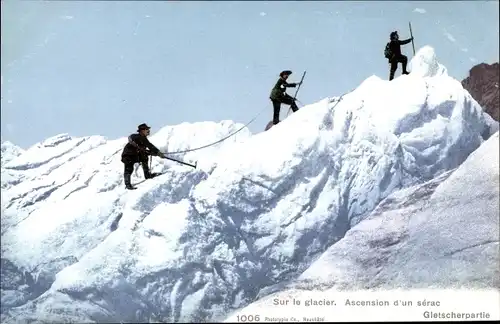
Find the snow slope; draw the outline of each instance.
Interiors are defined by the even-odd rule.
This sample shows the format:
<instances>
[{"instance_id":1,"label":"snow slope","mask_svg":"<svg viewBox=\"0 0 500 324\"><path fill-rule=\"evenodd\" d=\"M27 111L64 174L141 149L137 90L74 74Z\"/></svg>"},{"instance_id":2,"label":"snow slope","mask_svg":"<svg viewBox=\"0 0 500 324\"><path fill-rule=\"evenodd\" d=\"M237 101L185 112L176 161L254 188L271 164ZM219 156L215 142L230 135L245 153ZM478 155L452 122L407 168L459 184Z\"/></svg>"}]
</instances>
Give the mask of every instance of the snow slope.
<instances>
[{"instance_id":1,"label":"snow slope","mask_svg":"<svg viewBox=\"0 0 500 324\"><path fill-rule=\"evenodd\" d=\"M292 298L305 300L311 296L310 291L322 290L324 295L340 300L338 292L350 291L349 297L356 298L359 290L383 291L387 295L391 294L385 290L436 288L447 289L470 289L477 291L481 289L496 288L496 294L491 296L496 300L488 305L498 309L500 280L499 241L499 133L497 132L468 158L455 172L449 171L428 182L395 192L381 202L367 218L347 232L344 238L332 246L295 281L277 293L269 295L228 317L226 321L235 321L238 314L260 314L262 321L266 315L270 317L290 317L290 309L283 310L271 305L274 299L284 300ZM296 308L298 312L321 315L328 315L324 308L316 310ZM421 294L421 300L432 296L433 300L445 300L450 298L452 293L443 298L436 298L438 291L431 294ZM473 295L469 293L465 298L469 306ZM401 317L402 320L417 320L419 317ZM475 303L474 313L482 306ZM353 316L358 316L351 311L349 320L354 320ZM397 320L393 313L389 320ZM365 294L364 300L372 300ZM457 306L456 310L465 311Z\"/></svg>"},{"instance_id":2,"label":"snow slope","mask_svg":"<svg viewBox=\"0 0 500 324\"><path fill-rule=\"evenodd\" d=\"M2 230L2 323L35 318L47 321L203 321L223 318L232 310L247 305L268 288L295 278L351 228L367 217L380 201L396 190L425 182L457 167L499 127L464 90L459 82L436 70L437 63L431 48L424 48L411 74L388 82L372 76L352 92L341 97L329 98L305 107L268 131L254 135L243 132L220 147L186 154L183 158L191 160L199 157L201 169L196 170L167 161L154 161L153 168L165 171L164 175L142 183L136 191L128 192L123 188L120 152L126 139L110 141L98 136L77 138L61 135L34 147L1 168L24 176L24 181L5 190ZM151 138L152 143L169 152L206 144L240 127L232 123L199 123L162 129Z\"/></svg>"},{"instance_id":3,"label":"snow slope","mask_svg":"<svg viewBox=\"0 0 500 324\"><path fill-rule=\"evenodd\" d=\"M499 136L498 132L476 150L454 173L448 172L428 182L395 193L384 200L370 215L367 219L349 231L345 237L326 252L306 271L298 278L302 281L314 282L319 279L324 283L324 278L334 286L342 286L349 289L362 288L431 288L483 288L500 287L499 238ZM377 265L366 269L369 262ZM326 279L324 273L329 273Z\"/></svg>"}]
</instances>

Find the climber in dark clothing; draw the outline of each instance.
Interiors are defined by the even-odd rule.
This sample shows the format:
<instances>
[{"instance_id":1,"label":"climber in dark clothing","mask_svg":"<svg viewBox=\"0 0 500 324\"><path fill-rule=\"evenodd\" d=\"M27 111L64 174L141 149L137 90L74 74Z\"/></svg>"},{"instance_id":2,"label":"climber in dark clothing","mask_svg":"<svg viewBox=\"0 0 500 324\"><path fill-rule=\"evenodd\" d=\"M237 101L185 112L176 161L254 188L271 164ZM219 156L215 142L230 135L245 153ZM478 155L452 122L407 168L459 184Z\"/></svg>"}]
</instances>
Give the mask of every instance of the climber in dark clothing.
<instances>
[{"instance_id":1,"label":"climber in dark clothing","mask_svg":"<svg viewBox=\"0 0 500 324\"><path fill-rule=\"evenodd\" d=\"M163 158L165 157L147 138L150 133L150 127L145 124L138 125L138 133L131 134L128 138L128 142L123 149L121 161L124 163L124 182L127 189L132 190L136 188L131 185L131 175L134 169L135 163L141 163L144 173L145 178L148 179L156 177L159 173L151 173L148 164L148 155L159 156Z\"/></svg>"},{"instance_id":2,"label":"climber in dark clothing","mask_svg":"<svg viewBox=\"0 0 500 324\"><path fill-rule=\"evenodd\" d=\"M294 88L301 83L289 83L286 81L293 71L285 70L280 73L280 77L271 91L270 98L273 104L273 111L274 109L273 118L273 125L279 124L279 118L280 108L282 103L286 104L290 106L293 112L297 112L298 108L295 102L295 99L286 93L286 88L290 87Z\"/></svg>"},{"instance_id":3,"label":"climber in dark clothing","mask_svg":"<svg viewBox=\"0 0 500 324\"><path fill-rule=\"evenodd\" d=\"M402 63L403 70L402 74L410 74L407 70L407 66L408 60L407 56L403 55L401 52L401 45L405 45L409 43L413 40L413 37L405 40L399 40L399 36L396 30L390 34L390 41L389 45L391 56L390 54L389 63L391 64L390 69L390 73L389 80L393 79L398 66L398 63Z\"/></svg>"}]
</instances>

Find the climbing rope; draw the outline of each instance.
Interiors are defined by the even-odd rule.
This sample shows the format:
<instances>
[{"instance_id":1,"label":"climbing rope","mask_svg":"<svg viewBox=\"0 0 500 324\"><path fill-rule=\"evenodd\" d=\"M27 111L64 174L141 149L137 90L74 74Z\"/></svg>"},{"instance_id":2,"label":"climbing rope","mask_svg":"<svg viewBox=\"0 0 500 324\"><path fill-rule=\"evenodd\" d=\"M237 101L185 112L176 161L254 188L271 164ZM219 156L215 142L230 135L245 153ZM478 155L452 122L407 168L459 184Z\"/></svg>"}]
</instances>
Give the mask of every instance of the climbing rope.
<instances>
[{"instance_id":1,"label":"climbing rope","mask_svg":"<svg viewBox=\"0 0 500 324\"><path fill-rule=\"evenodd\" d=\"M196 151L199 150L218 144L235 135L253 122L267 109L268 109L266 106L265 108L261 110L258 114L247 123L243 126L234 132L226 136L219 140L209 144L192 149L170 152L164 152L165 155L179 154ZM345 95L353 91L353 90L349 91L349 92L342 94L333 108L338 104Z\"/></svg>"},{"instance_id":2,"label":"climbing rope","mask_svg":"<svg viewBox=\"0 0 500 324\"><path fill-rule=\"evenodd\" d=\"M164 155L169 154L177 154L190 152L198 150L212 146L222 142L227 139L233 136L242 130L258 118L264 111L267 107L263 108L258 114L242 127L236 131L221 139L215 142L199 147L192 149L186 150L167 153L163 153ZM171 158L165 156L164 158L180 163L186 165L197 168L197 163L193 165L189 163ZM336 101L335 105L331 109L333 110L343 98L347 94L354 90L348 92L341 95ZM152 155L150 155L149 164L150 162L150 171L152 168Z\"/></svg>"},{"instance_id":3,"label":"climbing rope","mask_svg":"<svg viewBox=\"0 0 500 324\"><path fill-rule=\"evenodd\" d=\"M218 144L235 135L242 130L247 127L261 115L268 107L266 107L260 111L257 115L246 124L239 129L223 138L215 142L199 147L192 149L185 150L181 151L169 152L164 152L164 154L170 154L168 155L174 154L178 154L190 152L199 150Z\"/></svg>"},{"instance_id":4,"label":"climbing rope","mask_svg":"<svg viewBox=\"0 0 500 324\"><path fill-rule=\"evenodd\" d=\"M163 152L164 154L168 154L170 155L175 154L179 154L196 151L199 150L218 144L235 135L239 132L245 128L259 117L264 111L264 110L269 109L266 107L260 111L255 117L242 127L236 131L221 139L217 141L197 148L180 151L170 152ZM304 71L299 86L296 91L295 93L294 100L297 95L299 88L300 90L300 85L305 77L306 71Z\"/></svg>"}]
</instances>

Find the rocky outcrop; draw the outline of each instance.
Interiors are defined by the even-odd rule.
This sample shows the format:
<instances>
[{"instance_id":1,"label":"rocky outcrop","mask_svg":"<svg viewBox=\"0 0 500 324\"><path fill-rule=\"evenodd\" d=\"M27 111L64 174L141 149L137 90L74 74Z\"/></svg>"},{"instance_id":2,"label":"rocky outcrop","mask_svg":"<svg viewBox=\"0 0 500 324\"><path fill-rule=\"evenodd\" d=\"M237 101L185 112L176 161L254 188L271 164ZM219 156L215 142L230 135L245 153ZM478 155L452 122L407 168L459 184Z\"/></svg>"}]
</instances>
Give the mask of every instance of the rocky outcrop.
<instances>
[{"instance_id":1,"label":"rocky outcrop","mask_svg":"<svg viewBox=\"0 0 500 324\"><path fill-rule=\"evenodd\" d=\"M499 62L492 64L482 63L475 66L471 69L467 78L462 81L462 85L483 108L494 120L499 121L500 113L499 90Z\"/></svg>"}]
</instances>

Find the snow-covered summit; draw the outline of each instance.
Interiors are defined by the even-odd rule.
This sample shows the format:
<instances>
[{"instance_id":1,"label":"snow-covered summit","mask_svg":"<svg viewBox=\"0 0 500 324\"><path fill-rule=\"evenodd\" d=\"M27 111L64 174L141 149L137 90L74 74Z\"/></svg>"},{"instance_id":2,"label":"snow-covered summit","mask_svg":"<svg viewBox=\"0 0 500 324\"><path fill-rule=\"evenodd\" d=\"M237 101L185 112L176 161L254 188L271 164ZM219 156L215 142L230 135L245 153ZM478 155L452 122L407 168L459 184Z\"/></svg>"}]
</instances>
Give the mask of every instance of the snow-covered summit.
<instances>
[{"instance_id":1,"label":"snow-covered summit","mask_svg":"<svg viewBox=\"0 0 500 324\"><path fill-rule=\"evenodd\" d=\"M247 130L211 149L192 152L180 157L190 160L199 159L199 170L155 158L152 168L166 174L142 183L137 191L127 192L123 186L120 152L127 139L109 140L99 136L76 138L62 136L31 148L1 168L24 178L3 192L2 247L2 323L35 318L48 321L203 321L223 318L230 310L247 305L268 288L295 278L322 253L345 236L348 230L363 221L377 206L379 202L397 190L426 182L456 168L498 128L498 124L488 117L457 81L445 75L431 72L400 77L390 82L372 76L351 93L306 106L266 132L251 135ZM180 125L159 130L150 140L164 151L178 151L207 144L235 131L241 126L231 122ZM412 62L422 69L435 67L435 57L425 56L429 51L420 51ZM132 183L143 177L140 169Z\"/></svg>"}]
</instances>

